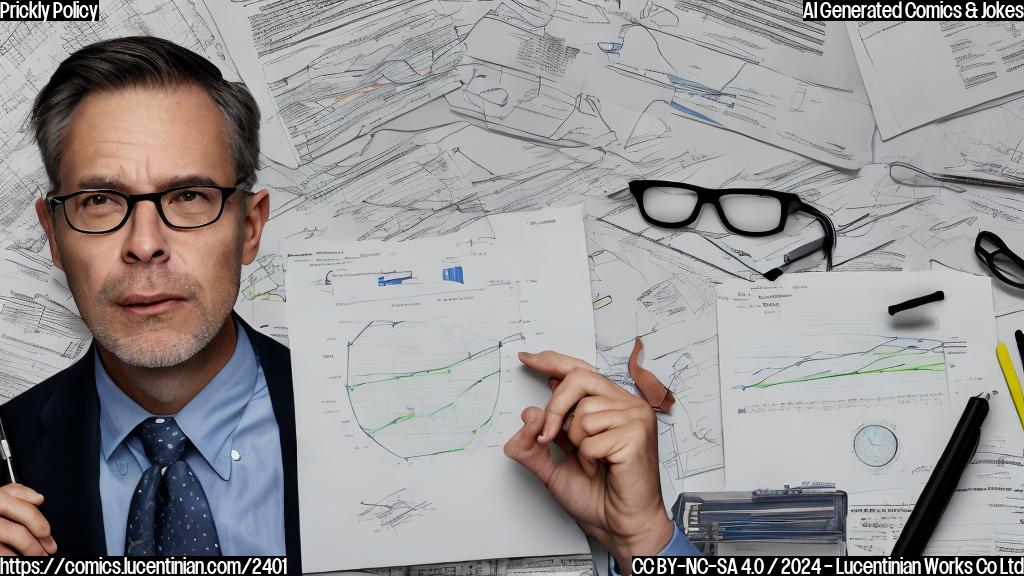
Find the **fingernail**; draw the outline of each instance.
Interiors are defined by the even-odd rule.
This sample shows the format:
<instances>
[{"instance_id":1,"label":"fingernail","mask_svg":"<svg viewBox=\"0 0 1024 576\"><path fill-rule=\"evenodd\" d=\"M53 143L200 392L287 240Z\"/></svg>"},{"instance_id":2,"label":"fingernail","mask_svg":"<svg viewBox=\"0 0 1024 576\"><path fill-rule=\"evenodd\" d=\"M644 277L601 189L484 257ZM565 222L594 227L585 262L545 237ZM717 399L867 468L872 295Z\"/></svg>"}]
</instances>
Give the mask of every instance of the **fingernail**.
<instances>
[{"instance_id":1,"label":"fingernail","mask_svg":"<svg viewBox=\"0 0 1024 576\"><path fill-rule=\"evenodd\" d=\"M522 351L518 354L520 358L531 358L535 355L534 354L529 352L523 351Z\"/></svg>"}]
</instances>

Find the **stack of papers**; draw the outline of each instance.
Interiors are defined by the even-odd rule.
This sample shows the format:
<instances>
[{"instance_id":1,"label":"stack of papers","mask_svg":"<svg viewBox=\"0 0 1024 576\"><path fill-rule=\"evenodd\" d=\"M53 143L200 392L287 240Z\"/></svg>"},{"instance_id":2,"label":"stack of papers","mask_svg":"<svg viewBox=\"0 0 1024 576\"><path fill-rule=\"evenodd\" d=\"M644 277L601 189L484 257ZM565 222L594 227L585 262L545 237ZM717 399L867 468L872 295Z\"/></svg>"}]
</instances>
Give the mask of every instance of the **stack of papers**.
<instances>
[{"instance_id":1,"label":"stack of papers","mask_svg":"<svg viewBox=\"0 0 1024 576\"><path fill-rule=\"evenodd\" d=\"M1017 23L1010 21L860 21L846 23L882 139L888 139L929 122L983 105L995 105L1024 90L1024 39L1020 35Z\"/></svg>"}]
</instances>

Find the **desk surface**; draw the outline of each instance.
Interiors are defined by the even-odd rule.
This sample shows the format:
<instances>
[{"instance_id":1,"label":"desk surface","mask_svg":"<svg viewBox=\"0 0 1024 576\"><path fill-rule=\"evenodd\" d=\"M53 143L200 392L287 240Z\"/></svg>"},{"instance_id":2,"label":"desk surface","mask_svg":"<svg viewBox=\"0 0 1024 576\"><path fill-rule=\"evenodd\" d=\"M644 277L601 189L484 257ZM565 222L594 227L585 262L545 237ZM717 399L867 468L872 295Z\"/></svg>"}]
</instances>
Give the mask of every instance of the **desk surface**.
<instances>
[{"instance_id":1,"label":"desk surface","mask_svg":"<svg viewBox=\"0 0 1024 576\"><path fill-rule=\"evenodd\" d=\"M709 209L694 228L671 232L645 226L631 201L605 198L635 177L680 180L711 187L762 187L795 192L830 215L839 231L835 270L923 270L948 268L984 273L973 253L974 238L981 229L995 231L1012 247L1024 247L1024 196L1009 190L971 188L959 193L943 187L909 187L891 181L886 163L902 158L923 166L985 165L1020 174L1024 102L1013 101L957 119L934 123L884 142L875 134L870 161L857 171L841 171L797 153L701 121L673 100L673 91L623 75L622 43L613 41L624 18L641 18L648 26L701 32L687 15L653 5L539 2L536 6L438 2L450 15L429 20L439 31L428 42L445 48L383 75L391 80L442 65L445 71L405 100L370 103L383 117L344 133L298 111L303 104L323 105L315 92L292 94L254 84L265 118L260 184L271 190L272 215L256 262L244 270L237 310L256 327L286 341L283 305L285 290L279 243L294 237L397 240L426 237L461 229L487 214L573 204L585 204L600 368L606 374L624 374L634 337L643 335L651 369L674 388L680 409L660 422L664 477L677 491L718 487L723 461L715 319L714 284L730 278L758 279L757 268L819 232L811 220L795 219L781 236L754 241L723 232ZM19 130L37 90L70 49L103 38L145 31L177 40L208 56L232 76L263 73L254 55L225 52L236 40L222 38L204 3L181 0L119 1L105 8L105 25L75 26L65 23L5 23L0 29L5 111L0 120L5 171L0 179L0 301L0 334L18 337L0 339L0 358L24 358L30 349L35 363L0 362L0 397L11 397L74 361L86 348L91 335L78 317L61 273L50 266L46 241L36 221L32 202L46 185L35 145ZM1015 290L995 284L994 294L1000 338L1008 342L1024 322L1024 301ZM848 98L867 104L855 67L832 69L824 83L843 84ZM486 44L468 38L492 8L492 19L515 24ZM1001 452L1020 460L1019 439L1003 439ZM842 40L843 26L829 26L827 45ZM820 271L822 259L808 258L799 266ZM785 52L765 57L802 64ZM344 121L352 122L362 114L353 110ZM492 63L503 58L519 67Z\"/></svg>"}]
</instances>

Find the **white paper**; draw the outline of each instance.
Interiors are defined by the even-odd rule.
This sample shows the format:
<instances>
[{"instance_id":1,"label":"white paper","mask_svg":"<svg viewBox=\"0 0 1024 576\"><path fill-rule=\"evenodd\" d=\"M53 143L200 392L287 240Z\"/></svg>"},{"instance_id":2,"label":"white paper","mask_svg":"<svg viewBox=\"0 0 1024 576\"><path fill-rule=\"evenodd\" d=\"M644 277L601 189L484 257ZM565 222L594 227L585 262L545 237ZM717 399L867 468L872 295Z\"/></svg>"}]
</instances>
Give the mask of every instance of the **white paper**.
<instances>
[{"instance_id":1,"label":"white paper","mask_svg":"<svg viewBox=\"0 0 1024 576\"><path fill-rule=\"evenodd\" d=\"M303 565L310 572L383 566L535 555L578 553L590 550L582 533L534 476L503 454L503 443L521 426L520 413L527 405L543 406L551 395L546 383L519 365L516 351L554 349L594 362L594 330L584 232L579 207L489 217L475 233L406 242L302 243L289 245L287 275L289 336L292 347L296 402Z\"/></svg>"},{"instance_id":2,"label":"white paper","mask_svg":"<svg viewBox=\"0 0 1024 576\"><path fill-rule=\"evenodd\" d=\"M417 106L422 105L458 87L455 68L462 56L452 19L442 14L437 0L391 0L369 3L356 1L336 2L327 7L321 2L305 0L282 3L275 0L252 0L242 3L213 2L208 5L248 86L258 87L262 108L275 109L294 150L294 163L275 154L275 160L291 167L318 158ZM268 107L268 91L275 108Z\"/></svg>"},{"instance_id":3,"label":"white paper","mask_svg":"<svg viewBox=\"0 0 1024 576\"><path fill-rule=\"evenodd\" d=\"M983 437L926 547L924 555L960 556L995 555L1019 555L1024 547L1024 533L1019 520L1020 470L1024 463L1019 451L1020 443L1007 438ZM886 555L891 550L914 506L916 493L908 489L852 495L847 517L849 554L854 555ZM1014 429L1005 430L1015 436L1021 435L1019 421ZM994 428L987 422L984 430Z\"/></svg>"},{"instance_id":4,"label":"white paper","mask_svg":"<svg viewBox=\"0 0 1024 576\"><path fill-rule=\"evenodd\" d=\"M823 86L853 91L860 81L856 65L843 22L816 22L798 17L804 10L801 0L757 0L751 3L732 0L685 0L661 6L645 0L628 1L623 5L640 17L640 23L649 28L678 35L780 73Z\"/></svg>"},{"instance_id":5,"label":"white paper","mask_svg":"<svg viewBox=\"0 0 1024 576\"><path fill-rule=\"evenodd\" d=\"M82 320L68 290L44 268L40 280L24 275L18 266L33 263L28 258L34 256L26 247L15 244L6 250L5 260L0 261L0 358L0 403L10 399L72 364L86 353L93 337ZM53 276L64 277L58 269Z\"/></svg>"},{"instance_id":6,"label":"white paper","mask_svg":"<svg viewBox=\"0 0 1024 576\"><path fill-rule=\"evenodd\" d=\"M847 22L854 51L882 138L887 139L932 121L1024 90L1024 60L1021 55L1024 44L1015 22L991 21L898 21Z\"/></svg>"},{"instance_id":7,"label":"white paper","mask_svg":"<svg viewBox=\"0 0 1024 576\"><path fill-rule=\"evenodd\" d=\"M246 19L239 17L237 3L215 0L202 0L211 18L211 25L215 26L226 44L232 60L235 66L260 109L260 152L276 162L294 168L300 164L295 149L289 141L288 134L266 80L259 62Z\"/></svg>"},{"instance_id":8,"label":"white paper","mask_svg":"<svg viewBox=\"0 0 1024 576\"><path fill-rule=\"evenodd\" d=\"M741 133L748 136L841 168L856 169L871 160L870 146L874 125L870 107L847 94L813 85L667 34L652 31L639 26L626 27L620 39L608 47L609 64L627 79L643 81L664 87L668 92L668 103L679 113L689 118Z\"/></svg>"},{"instance_id":9,"label":"white paper","mask_svg":"<svg viewBox=\"0 0 1024 576\"><path fill-rule=\"evenodd\" d=\"M1020 184L1024 183L1024 149L1021 142L1021 136L1024 132L1024 99L1018 99L972 114L937 123L932 131L933 135L923 147L915 160L922 168L939 173L952 174Z\"/></svg>"},{"instance_id":10,"label":"white paper","mask_svg":"<svg viewBox=\"0 0 1024 576\"><path fill-rule=\"evenodd\" d=\"M761 291L752 285L747 292L760 294L760 315L720 299L720 304L734 313L769 317L779 310L775 323L787 325L772 332L772 340L760 346L743 348L744 339L761 331L765 321L749 323L741 334L721 324L723 371L723 419L725 423L726 484L737 489L800 482L807 478L833 482L848 493L847 539L849 555L888 555L953 429L969 395L989 393L990 411L983 427L981 442L925 552L929 555L1017 554L1024 539L1019 523L1017 496L1021 480L1020 423L992 353L995 343L988 279L957 273L935 273L904 273L808 274L780 279L789 288ZM845 339L892 334L899 325L887 319L886 305L939 288L947 298L906 313L904 330L928 341L950 331L965 334L964 347L944 347L945 371L948 406L924 407L930 380L917 369L927 364L923 349L907 350L913 360L891 368L902 372L840 376L823 372L838 360L822 356L792 368L808 372L806 381L764 380L775 385L760 389L773 391L777 415L789 413L792 424L754 414L770 404L752 402L743 395L757 389L727 391L725 375L727 356L769 355L772 347L806 325L818 324L821 331L813 336L814 349L824 351L836 342L835 329L847 322L828 313L827 301L795 313L813 294L830 290L829 301L841 300L844 311L862 316L861 325L847 331ZM869 392L874 376L885 381L884 388ZM859 378L842 388L822 383L840 382L845 378ZM744 287L723 287L736 296ZM868 407L881 400L885 403L877 410ZM930 386L940 389L938 378Z\"/></svg>"},{"instance_id":11,"label":"white paper","mask_svg":"<svg viewBox=\"0 0 1024 576\"><path fill-rule=\"evenodd\" d=\"M473 24L466 34L467 57L460 66L463 87L446 98L456 112L483 120L489 127L516 135L605 147L614 140L622 143L650 107L664 104L683 117L729 130L849 170L870 162L874 119L862 94L833 90L781 73L763 63L767 55L737 54L736 46L727 40L711 45L702 38L693 38L690 27L677 25L677 15L650 5L642 9L638 23L637 15L622 10L600 11L585 3L556 4L555 13L532 13L527 16L503 3ZM776 64L781 60L776 53L771 59Z\"/></svg>"},{"instance_id":12,"label":"white paper","mask_svg":"<svg viewBox=\"0 0 1024 576\"><path fill-rule=\"evenodd\" d=\"M843 24L839 22L806 21L799 17L803 9L801 0L757 0L750 2L731 0L684 0L660 6L646 0L625 3L641 16L640 21L646 26L682 36L736 57L815 84L851 91L859 81L855 61Z\"/></svg>"},{"instance_id":13,"label":"white paper","mask_svg":"<svg viewBox=\"0 0 1024 576\"><path fill-rule=\"evenodd\" d=\"M785 276L775 283L728 283L719 287L718 318L727 486L737 489L777 486L799 480L832 481L847 491L866 491L923 484L949 438L935 432L934 422L956 422L969 396L990 390L1002 378L992 357L996 340L989 280L961 273L899 273L826 273ZM946 299L890 317L887 306L942 289Z\"/></svg>"}]
</instances>

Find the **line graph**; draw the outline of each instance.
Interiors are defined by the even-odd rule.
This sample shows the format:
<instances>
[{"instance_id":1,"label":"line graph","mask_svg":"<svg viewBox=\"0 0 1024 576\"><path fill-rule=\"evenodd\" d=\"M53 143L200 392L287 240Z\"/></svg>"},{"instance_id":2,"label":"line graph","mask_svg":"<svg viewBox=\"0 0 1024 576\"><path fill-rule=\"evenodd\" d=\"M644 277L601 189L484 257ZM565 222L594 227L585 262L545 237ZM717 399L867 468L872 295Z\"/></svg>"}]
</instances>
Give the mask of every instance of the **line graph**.
<instances>
[{"instance_id":1,"label":"line graph","mask_svg":"<svg viewBox=\"0 0 1024 576\"><path fill-rule=\"evenodd\" d=\"M398 457L406 459L464 451L486 432L493 419L501 392L503 349L508 343L524 339L521 334L512 334L497 340L486 338L447 319L436 319L428 321L370 321L347 346L348 364L345 391L361 430L383 448Z\"/></svg>"},{"instance_id":2,"label":"line graph","mask_svg":"<svg viewBox=\"0 0 1024 576\"><path fill-rule=\"evenodd\" d=\"M740 390L762 390L780 387L833 386L854 387L898 382L902 384L923 383L939 383L944 385L946 381L946 346L950 343L935 339L879 335L877 336L823 335L815 341L815 348L810 354L770 357L746 357L744 364L761 366L751 369L744 382L737 385ZM900 374L898 379L889 378L890 374Z\"/></svg>"}]
</instances>

